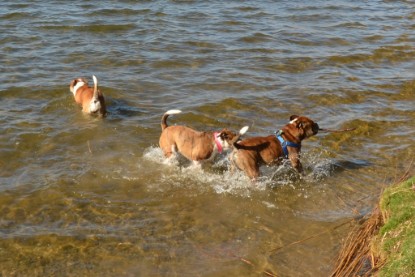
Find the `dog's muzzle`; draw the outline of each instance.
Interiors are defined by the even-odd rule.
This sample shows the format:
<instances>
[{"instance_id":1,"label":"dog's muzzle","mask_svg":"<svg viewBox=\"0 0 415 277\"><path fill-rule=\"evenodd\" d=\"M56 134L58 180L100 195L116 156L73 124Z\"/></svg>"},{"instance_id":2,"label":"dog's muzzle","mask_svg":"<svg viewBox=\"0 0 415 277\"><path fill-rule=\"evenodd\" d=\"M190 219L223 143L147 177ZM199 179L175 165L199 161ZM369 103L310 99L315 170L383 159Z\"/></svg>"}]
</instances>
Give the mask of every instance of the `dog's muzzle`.
<instances>
[{"instance_id":1,"label":"dog's muzzle","mask_svg":"<svg viewBox=\"0 0 415 277\"><path fill-rule=\"evenodd\" d=\"M317 134L320 129L319 125L316 123L314 123L312 127L312 130L314 135Z\"/></svg>"}]
</instances>

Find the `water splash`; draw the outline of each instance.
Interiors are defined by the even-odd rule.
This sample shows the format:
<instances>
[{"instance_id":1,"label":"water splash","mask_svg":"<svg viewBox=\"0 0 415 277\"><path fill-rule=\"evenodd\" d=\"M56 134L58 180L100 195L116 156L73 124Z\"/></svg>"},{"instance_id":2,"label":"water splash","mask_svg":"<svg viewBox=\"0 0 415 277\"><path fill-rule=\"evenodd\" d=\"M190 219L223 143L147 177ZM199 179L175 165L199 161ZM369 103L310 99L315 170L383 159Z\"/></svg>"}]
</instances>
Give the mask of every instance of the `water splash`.
<instances>
[{"instance_id":1,"label":"water splash","mask_svg":"<svg viewBox=\"0 0 415 277\"><path fill-rule=\"evenodd\" d=\"M201 168L195 167L188 161L184 158L178 155L177 159L167 160L159 147L149 147L144 151L143 158L147 160L162 166L160 169L161 171L165 170L169 174L160 173L161 183L167 186L192 187L198 188L200 191L204 191L208 188L219 194L231 194L249 197L253 191L263 190L267 187L265 182L259 182L254 184L240 171L230 172L228 169L228 161L226 156L222 156L214 160L213 164L204 164Z\"/></svg>"},{"instance_id":2,"label":"water splash","mask_svg":"<svg viewBox=\"0 0 415 277\"><path fill-rule=\"evenodd\" d=\"M242 171L237 170L233 172L229 172L229 162L226 156L221 156L214 160L213 164L204 164L202 168L196 167L190 162L183 157L179 155L174 159L166 159L163 154L160 148L155 146L145 149L143 156L144 159L153 163L152 167L158 167L160 182L158 182L157 189L161 189L160 184L166 190L173 187L183 187L196 188L201 193L210 190L218 194L231 194L246 197L250 197L253 192L263 191L269 188L275 188L281 186L291 186L294 190L305 185L314 185L331 176L334 168L335 162L329 159L321 158L319 154L312 156L308 155L306 162L306 175L302 176L293 169L288 160L279 166L269 167L265 166L261 167L262 175L255 183L248 179Z\"/></svg>"}]
</instances>

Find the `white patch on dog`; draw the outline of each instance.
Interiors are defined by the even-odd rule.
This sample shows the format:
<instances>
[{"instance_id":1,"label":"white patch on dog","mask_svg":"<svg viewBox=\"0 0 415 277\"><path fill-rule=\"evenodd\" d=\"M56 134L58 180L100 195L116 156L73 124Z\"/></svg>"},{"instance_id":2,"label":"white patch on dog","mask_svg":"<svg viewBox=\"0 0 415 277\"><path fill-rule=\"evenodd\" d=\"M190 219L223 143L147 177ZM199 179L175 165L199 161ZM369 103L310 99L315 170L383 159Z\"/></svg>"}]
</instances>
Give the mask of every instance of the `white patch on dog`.
<instances>
[{"instance_id":1,"label":"white patch on dog","mask_svg":"<svg viewBox=\"0 0 415 277\"><path fill-rule=\"evenodd\" d=\"M178 114L182 112L183 111L179 110L173 109L175 110L170 110L165 113L165 114L170 115Z\"/></svg>"},{"instance_id":2,"label":"white patch on dog","mask_svg":"<svg viewBox=\"0 0 415 277\"><path fill-rule=\"evenodd\" d=\"M223 151L224 150L230 145L225 141L227 140L223 140L220 136L219 134L217 137L219 142L222 147Z\"/></svg>"},{"instance_id":3,"label":"white patch on dog","mask_svg":"<svg viewBox=\"0 0 415 277\"><path fill-rule=\"evenodd\" d=\"M97 112L101 107L101 104L99 100L97 99L91 99L90 106L90 112L93 113Z\"/></svg>"},{"instance_id":4,"label":"white patch on dog","mask_svg":"<svg viewBox=\"0 0 415 277\"><path fill-rule=\"evenodd\" d=\"M74 87L72 93L73 91L74 97L76 94L77 90L81 87L85 85L86 84L82 81L78 81L76 85Z\"/></svg>"},{"instance_id":5,"label":"white patch on dog","mask_svg":"<svg viewBox=\"0 0 415 277\"><path fill-rule=\"evenodd\" d=\"M220 136L219 134L217 137L218 142L221 144L223 152L224 150L228 150L230 147L229 143L225 140L223 140ZM216 143L215 144L214 148L215 152L214 154L218 153L218 149ZM213 157L213 154L212 155Z\"/></svg>"},{"instance_id":6,"label":"white patch on dog","mask_svg":"<svg viewBox=\"0 0 415 277\"><path fill-rule=\"evenodd\" d=\"M240 135L243 135L248 131L249 127L250 126L245 126L242 128L241 129L239 132Z\"/></svg>"},{"instance_id":7,"label":"white patch on dog","mask_svg":"<svg viewBox=\"0 0 415 277\"><path fill-rule=\"evenodd\" d=\"M296 118L292 120L291 119L290 124L292 124L296 122L298 118Z\"/></svg>"},{"instance_id":8,"label":"white patch on dog","mask_svg":"<svg viewBox=\"0 0 415 277\"><path fill-rule=\"evenodd\" d=\"M89 105L89 107L90 113L94 113L100 110L101 108L101 104L98 98L97 87L98 83L97 79L95 75L93 75L94 87L94 93L93 97L90 102Z\"/></svg>"}]
</instances>

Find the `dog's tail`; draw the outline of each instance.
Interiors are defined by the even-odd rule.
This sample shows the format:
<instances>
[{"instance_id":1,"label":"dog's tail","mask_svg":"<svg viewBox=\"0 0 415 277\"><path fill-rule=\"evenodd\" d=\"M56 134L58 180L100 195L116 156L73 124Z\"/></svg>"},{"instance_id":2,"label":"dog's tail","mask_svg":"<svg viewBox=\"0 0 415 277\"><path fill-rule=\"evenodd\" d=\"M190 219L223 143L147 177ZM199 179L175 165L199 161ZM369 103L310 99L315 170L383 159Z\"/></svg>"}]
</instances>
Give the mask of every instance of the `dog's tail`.
<instances>
[{"instance_id":1,"label":"dog's tail","mask_svg":"<svg viewBox=\"0 0 415 277\"><path fill-rule=\"evenodd\" d=\"M161 127L162 131L169 126L167 124L167 119L169 115L172 115L181 113L181 110L171 110L167 111L162 117L161 122Z\"/></svg>"},{"instance_id":2,"label":"dog's tail","mask_svg":"<svg viewBox=\"0 0 415 277\"><path fill-rule=\"evenodd\" d=\"M248 131L249 127L250 126L243 126L245 127L241 128L238 135L234 137L234 138L231 142L232 145L237 149L239 149L237 142L239 141L240 137L246 133Z\"/></svg>"},{"instance_id":3,"label":"dog's tail","mask_svg":"<svg viewBox=\"0 0 415 277\"><path fill-rule=\"evenodd\" d=\"M99 95L98 86L98 81L95 75L91 76L93 77L94 86L93 99L96 100L98 99L98 93Z\"/></svg>"}]
</instances>

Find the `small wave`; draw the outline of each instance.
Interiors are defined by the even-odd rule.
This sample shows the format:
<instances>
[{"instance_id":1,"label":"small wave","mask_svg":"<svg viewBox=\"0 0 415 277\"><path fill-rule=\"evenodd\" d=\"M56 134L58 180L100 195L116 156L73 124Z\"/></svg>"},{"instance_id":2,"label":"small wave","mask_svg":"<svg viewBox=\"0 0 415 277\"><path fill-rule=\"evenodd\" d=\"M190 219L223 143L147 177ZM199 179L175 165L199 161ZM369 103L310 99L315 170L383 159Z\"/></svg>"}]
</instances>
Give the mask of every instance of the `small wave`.
<instances>
[{"instance_id":1,"label":"small wave","mask_svg":"<svg viewBox=\"0 0 415 277\"><path fill-rule=\"evenodd\" d=\"M168 68L183 68L192 67L192 63L191 62L178 59L171 59L169 60L161 60L153 62L151 66L155 69Z\"/></svg>"},{"instance_id":2,"label":"small wave","mask_svg":"<svg viewBox=\"0 0 415 277\"><path fill-rule=\"evenodd\" d=\"M150 9L146 9L136 10L127 8L119 9L106 8L99 10L95 10L89 13L88 16L105 16L111 18L117 16L117 17L136 16L144 14L150 14L151 10Z\"/></svg>"},{"instance_id":3,"label":"small wave","mask_svg":"<svg viewBox=\"0 0 415 277\"><path fill-rule=\"evenodd\" d=\"M87 32L97 33L101 33L106 32L110 33L115 32L119 32L128 31L133 29L136 27L135 24L103 24L99 25L91 25L79 26L49 25L45 25L37 28L47 30L72 31Z\"/></svg>"},{"instance_id":4,"label":"small wave","mask_svg":"<svg viewBox=\"0 0 415 277\"><path fill-rule=\"evenodd\" d=\"M23 20L29 18L33 18L34 14L25 12L14 12L10 13L0 16L0 19L5 20Z\"/></svg>"},{"instance_id":5,"label":"small wave","mask_svg":"<svg viewBox=\"0 0 415 277\"><path fill-rule=\"evenodd\" d=\"M239 41L247 43L256 43L267 42L272 40L271 36L261 33L257 33L247 36L245 36L239 39Z\"/></svg>"},{"instance_id":6,"label":"small wave","mask_svg":"<svg viewBox=\"0 0 415 277\"><path fill-rule=\"evenodd\" d=\"M135 117L144 114L145 112L141 109L132 105L132 104L125 100L106 97L106 101L108 104L108 112L111 114L113 119L121 119L131 117Z\"/></svg>"}]
</instances>

